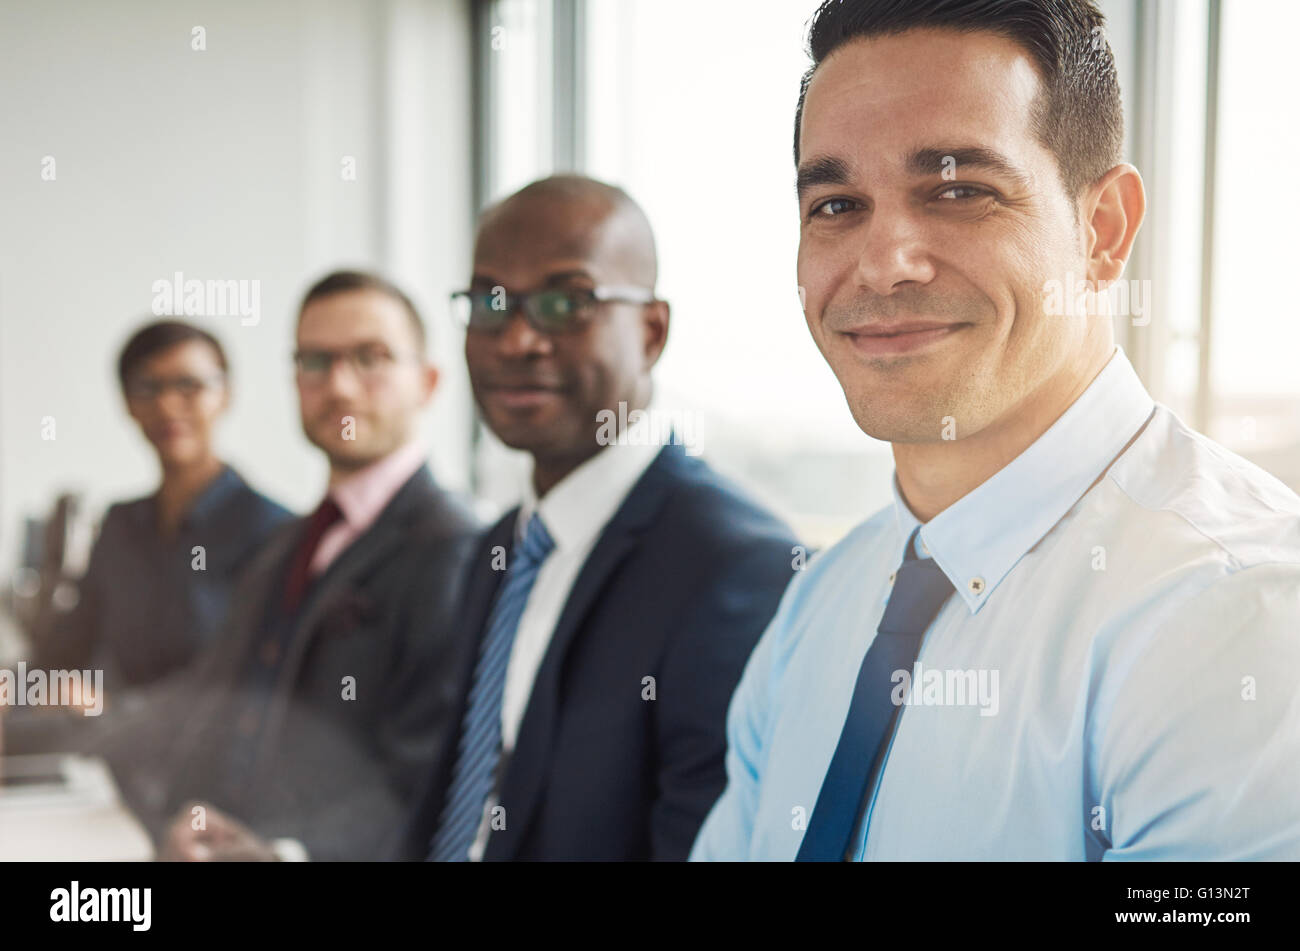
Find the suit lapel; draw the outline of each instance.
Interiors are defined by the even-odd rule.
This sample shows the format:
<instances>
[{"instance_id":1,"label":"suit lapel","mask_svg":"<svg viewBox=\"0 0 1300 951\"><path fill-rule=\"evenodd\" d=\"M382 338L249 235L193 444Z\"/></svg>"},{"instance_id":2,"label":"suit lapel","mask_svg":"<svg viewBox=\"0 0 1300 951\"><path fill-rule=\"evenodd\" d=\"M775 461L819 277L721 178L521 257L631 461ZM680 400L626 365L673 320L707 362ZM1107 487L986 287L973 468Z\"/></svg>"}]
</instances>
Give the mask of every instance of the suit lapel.
<instances>
[{"instance_id":1,"label":"suit lapel","mask_svg":"<svg viewBox=\"0 0 1300 951\"><path fill-rule=\"evenodd\" d=\"M468 695L479 649L494 600L505 574L505 570L497 568L497 548L505 556L498 564L508 565L514 546L518 507L508 513L488 532L480 546L472 566L471 579L464 595L461 630L474 639L473 649L469 651L463 679L464 694Z\"/></svg>"},{"instance_id":2,"label":"suit lapel","mask_svg":"<svg viewBox=\"0 0 1300 951\"><path fill-rule=\"evenodd\" d=\"M355 596L358 580L364 577L375 564L387 556L403 540L404 532L401 526L377 522L350 545L311 587L302 605L291 642L291 649L281 670L281 678L293 683L297 675L297 664L310 641L322 627L322 621Z\"/></svg>"},{"instance_id":3,"label":"suit lapel","mask_svg":"<svg viewBox=\"0 0 1300 951\"><path fill-rule=\"evenodd\" d=\"M268 765L276 747L281 726L291 703L303 660L312 642L324 627L324 620L339 611L363 611L371 607L360 583L377 563L390 555L406 539L412 522L422 517L436 500L437 490L426 467L422 466L394 496L371 527L346 548L311 586L296 621L268 709L259 758L260 768ZM272 596L279 596L279 590L268 592Z\"/></svg>"},{"instance_id":4,"label":"suit lapel","mask_svg":"<svg viewBox=\"0 0 1300 951\"><path fill-rule=\"evenodd\" d=\"M408 831L410 859L423 859L429 850L429 844L437 830L448 789L452 780L463 721L481 644L490 612L505 572L496 568L495 552L498 547L504 552L507 565L513 548L518 511L518 507L505 515L485 535L471 562L467 585L461 600L459 631L461 636L473 639L466 646L462 664L458 674L458 708L456 724L424 790L415 801L422 804L412 829Z\"/></svg>"},{"instance_id":5,"label":"suit lapel","mask_svg":"<svg viewBox=\"0 0 1300 951\"><path fill-rule=\"evenodd\" d=\"M499 564L508 564L514 544L518 507L507 513L487 533L476 552L462 600L459 629L463 636L474 639L466 649L458 679L460 707L457 731L446 762L448 782L456 753L454 746L459 740L459 724L463 719L487 622L505 571L497 568L496 549L500 548L506 557Z\"/></svg>"},{"instance_id":6,"label":"suit lapel","mask_svg":"<svg viewBox=\"0 0 1300 951\"><path fill-rule=\"evenodd\" d=\"M581 630L584 619L605 590L607 581L640 540L641 535L653 522L678 475L680 447L666 446L658 455L603 530L574 583L537 674L512 755L501 784L500 802L507 808L507 827L491 835L484 856L486 860L507 860L515 858L544 790L559 708L559 690L565 657Z\"/></svg>"},{"instance_id":7,"label":"suit lapel","mask_svg":"<svg viewBox=\"0 0 1300 951\"><path fill-rule=\"evenodd\" d=\"M322 620L355 594L358 580L366 576L370 569L404 541L414 521L423 517L436 501L437 491L426 466L421 466L392 498L371 527L344 550L310 588L296 624L289 654L282 669L282 680L291 685L297 678L297 667L311 639L320 628Z\"/></svg>"}]
</instances>

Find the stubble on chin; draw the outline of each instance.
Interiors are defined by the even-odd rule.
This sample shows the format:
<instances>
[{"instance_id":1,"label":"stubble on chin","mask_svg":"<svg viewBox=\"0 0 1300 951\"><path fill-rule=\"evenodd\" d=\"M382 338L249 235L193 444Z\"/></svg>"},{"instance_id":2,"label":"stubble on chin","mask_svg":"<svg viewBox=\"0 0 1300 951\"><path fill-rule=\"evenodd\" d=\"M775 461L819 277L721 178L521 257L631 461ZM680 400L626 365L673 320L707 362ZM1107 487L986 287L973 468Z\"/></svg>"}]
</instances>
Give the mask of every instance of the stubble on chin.
<instances>
[{"instance_id":1,"label":"stubble on chin","mask_svg":"<svg viewBox=\"0 0 1300 951\"><path fill-rule=\"evenodd\" d=\"M919 381L885 379L874 385L859 388L845 395L856 424L867 436L889 443L918 444L960 439L970 434L983 413L985 401L973 387L972 380L940 373L935 375L923 375Z\"/></svg>"}]
</instances>

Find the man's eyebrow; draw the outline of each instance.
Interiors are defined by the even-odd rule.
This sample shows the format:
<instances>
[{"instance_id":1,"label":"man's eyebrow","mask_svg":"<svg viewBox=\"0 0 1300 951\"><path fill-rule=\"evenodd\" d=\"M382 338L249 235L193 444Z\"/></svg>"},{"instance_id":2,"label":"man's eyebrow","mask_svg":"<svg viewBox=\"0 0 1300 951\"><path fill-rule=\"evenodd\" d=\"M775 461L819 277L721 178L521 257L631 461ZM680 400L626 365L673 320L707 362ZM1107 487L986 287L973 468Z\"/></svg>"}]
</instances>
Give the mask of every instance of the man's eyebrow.
<instances>
[{"instance_id":1,"label":"man's eyebrow","mask_svg":"<svg viewBox=\"0 0 1300 951\"><path fill-rule=\"evenodd\" d=\"M1007 179L1026 189L1032 185L1032 177L999 152L983 147L964 147L960 148L925 148L917 150L907 157L906 166L909 173L919 176L926 176L943 173L945 169L972 168L988 171Z\"/></svg>"},{"instance_id":2,"label":"man's eyebrow","mask_svg":"<svg viewBox=\"0 0 1300 951\"><path fill-rule=\"evenodd\" d=\"M848 185L851 181L851 171L847 162L841 159L829 156L823 156L801 164L797 172L796 187L797 194L800 198L809 190L816 187L828 185Z\"/></svg>"}]
</instances>

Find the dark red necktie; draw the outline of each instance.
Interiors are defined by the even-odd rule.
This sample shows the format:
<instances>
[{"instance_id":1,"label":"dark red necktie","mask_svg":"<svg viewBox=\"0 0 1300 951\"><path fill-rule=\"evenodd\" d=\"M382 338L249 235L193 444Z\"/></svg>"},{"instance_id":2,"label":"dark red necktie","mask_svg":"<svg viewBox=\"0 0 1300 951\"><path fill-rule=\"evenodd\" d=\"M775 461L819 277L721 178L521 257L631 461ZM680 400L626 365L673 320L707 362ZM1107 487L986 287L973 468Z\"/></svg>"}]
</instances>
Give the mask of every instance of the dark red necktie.
<instances>
[{"instance_id":1,"label":"dark red necktie","mask_svg":"<svg viewBox=\"0 0 1300 951\"><path fill-rule=\"evenodd\" d=\"M310 517L291 561L284 593L284 610L286 614L294 614L300 605L307 590L310 578L309 571L312 559L325 533L343 517L341 510L328 494Z\"/></svg>"}]
</instances>

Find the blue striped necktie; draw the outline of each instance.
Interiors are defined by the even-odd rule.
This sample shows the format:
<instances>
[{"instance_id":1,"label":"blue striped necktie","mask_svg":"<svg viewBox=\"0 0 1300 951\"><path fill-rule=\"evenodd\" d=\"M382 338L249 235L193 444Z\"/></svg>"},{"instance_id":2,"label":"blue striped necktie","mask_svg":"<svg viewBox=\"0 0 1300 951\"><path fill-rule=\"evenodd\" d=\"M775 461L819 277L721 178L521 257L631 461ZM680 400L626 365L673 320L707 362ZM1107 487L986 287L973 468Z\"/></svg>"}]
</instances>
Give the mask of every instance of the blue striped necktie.
<instances>
[{"instance_id":1,"label":"blue striped necktie","mask_svg":"<svg viewBox=\"0 0 1300 951\"><path fill-rule=\"evenodd\" d=\"M843 861L853 837L869 780L887 745L893 724L902 707L893 704L894 672L901 670L912 672L923 635L953 591L953 585L931 558L918 559L914 552L919 526L909 540L904 561L898 571L878 632L863 660L846 720L797 856L796 861Z\"/></svg>"},{"instance_id":2,"label":"blue striped necktie","mask_svg":"<svg viewBox=\"0 0 1300 951\"><path fill-rule=\"evenodd\" d=\"M518 625L542 563L555 545L540 517L535 513L528 523L523 540L516 547L490 615L473 676L473 680L462 724L453 776L428 857L432 861L466 861L482 818L485 802L492 791L501 754L501 709L507 668Z\"/></svg>"}]
</instances>

